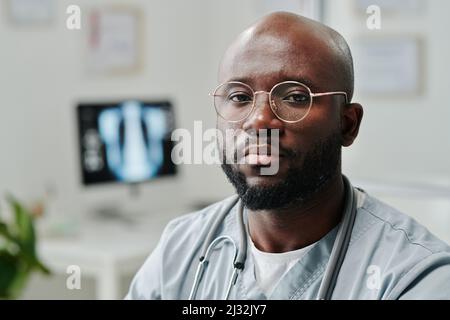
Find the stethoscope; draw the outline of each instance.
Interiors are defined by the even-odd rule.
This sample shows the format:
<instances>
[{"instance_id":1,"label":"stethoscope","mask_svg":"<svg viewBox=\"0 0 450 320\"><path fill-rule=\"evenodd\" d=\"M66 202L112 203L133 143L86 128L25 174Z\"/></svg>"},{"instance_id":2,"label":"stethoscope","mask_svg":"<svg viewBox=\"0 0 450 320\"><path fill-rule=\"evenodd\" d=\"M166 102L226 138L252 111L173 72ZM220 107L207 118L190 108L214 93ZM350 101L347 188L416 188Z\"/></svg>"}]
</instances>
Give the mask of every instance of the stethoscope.
<instances>
[{"instance_id":1,"label":"stethoscope","mask_svg":"<svg viewBox=\"0 0 450 320\"><path fill-rule=\"evenodd\" d=\"M202 247L198 265L189 297L190 301L195 298L200 284L206 268L210 262L210 258L213 250L220 242L230 242L233 246L234 250L233 271L228 283L226 291L223 299L227 301L232 288L236 283L239 274L243 271L245 263L247 250L247 234L244 222L244 208L242 202L237 198L212 221L210 230ZM356 195L354 189L347 178L343 176L345 191L345 197L344 214L338 230L326 269L320 285L317 297L318 300L330 300L333 292L339 272L349 245L357 210ZM237 202L239 202L238 215L238 223L240 231L240 243L239 248L231 237L226 235L214 238L215 234L227 215Z\"/></svg>"}]
</instances>

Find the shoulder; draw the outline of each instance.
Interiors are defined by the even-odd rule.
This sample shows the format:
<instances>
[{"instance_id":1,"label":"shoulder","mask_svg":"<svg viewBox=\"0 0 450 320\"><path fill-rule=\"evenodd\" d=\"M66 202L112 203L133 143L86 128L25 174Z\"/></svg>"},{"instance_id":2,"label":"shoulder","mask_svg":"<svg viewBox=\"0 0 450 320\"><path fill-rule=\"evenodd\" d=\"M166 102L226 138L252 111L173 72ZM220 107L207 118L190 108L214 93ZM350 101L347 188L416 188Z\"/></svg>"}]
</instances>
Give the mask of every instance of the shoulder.
<instances>
[{"instance_id":1,"label":"shoulder","mask_svg":"<svg viewBox=\"0 0 450 320\"><path fill-rule=\"evenodd\" d=\"M410 249L414 248L422 252L430 254L441 252L450 252L450 246L430 232L427 228L408 215L379 200L367 194L359 210L358 215L368 224L383 233L384 240L389 240L389 242L403 243L405 247Z\"/></svg>"},{"instance_id":2,"label":"shoulder","mask_svg":"<svg viewBox=\"0 0 450 320\"><path fill-rule=\"evenodd\" d=\"M385 298L395 299L400 297L412 288L420 288L418 291L411 291L409 298L417 297L417 292L422 292L422 298L433 297L432 292L442 292L450 298L450 290L439 290L440 282L448 282L450 278L450 246L430 232L427 228L406 214L371 196L366 194L364 201L358 212L356 237L352 241L359 242L370 250L383 271L386 279L384 285L386 292ZM428 287L428 292L423 290Z\"/></svg>"},{"instance_id":3,"label":"shoulder","mask_svg":"<svg viewBox=\"0 0 450 320\"><path fill-rule=\"evenodd\" d=\"M221 201L215 203L201 210L189 213L172 220L166 226L156 247L146 260L134 278L130 287L127 299L176 299L182 296L182 285L184 281L185 274L190 272L190 268L210 228L210 224L213 218L224 210L230 209L237 198L232 196Z\"/></svg>"},{"instance_id":4,"label":"shoulder","mask_svg":"<svg viewBox=\"0 0 450 320\"><path fill-rule=\"evenodd\" d=\"M210 229L214 219L221 213L227 210L230 211L235 205L237 201L237 195L234 195L212 204L200 210L183 215L174 219L169 222L164 231L160 241L162 246L171 248L165 252L176 254L177 248L182 250L182 248L189 247L189 251L191 251L195 248L201 246ZM232 217L229 213L225 219L231 219Z\"/></svg>"},{"instance_id":5,"label":"shoulder","mask_svg":"<svg viewBox=\"0 0 450 320\"><path fill-rule=\"evenodd\" d=\"M196 232L200 231L205 228L207 223L212 221L217 214L222 212L227 209L229 210L235 205L237 198L236 194L231 196L220 201L214 203L200 210L188 213L178 217L174 219L169 222L165 229L165 233L171 233L175 232L179 230L184 230L184 234L187 231Z\"/></svg>"}]
</instances>

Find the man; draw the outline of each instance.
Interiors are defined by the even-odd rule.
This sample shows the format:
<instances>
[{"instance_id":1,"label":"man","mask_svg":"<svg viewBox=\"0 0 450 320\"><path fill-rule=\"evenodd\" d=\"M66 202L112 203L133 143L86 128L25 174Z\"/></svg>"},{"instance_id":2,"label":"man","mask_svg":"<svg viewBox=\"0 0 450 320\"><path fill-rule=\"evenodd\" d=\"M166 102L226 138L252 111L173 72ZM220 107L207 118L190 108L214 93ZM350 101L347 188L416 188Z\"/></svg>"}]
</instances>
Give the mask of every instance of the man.
<instances>
[{"instance_id":1,"label":"man","mask_svg":"<svg viewBox=\"0 0 450 320\"><path fill-rule=\"evenodd\" d=\"M240 251L239 205L229 198L199 211L176 219L167 226L157 247L134 278L127 299L221 299L316 299L322 284L344 214L347 181L341 173L341 147L351 145L357 136L363 113L361 105L350 102L353 94L353 65L350 51L344 39L335 31L317 22L289 13L275 13L265 17L240 35L227 50L220 65L219 76L220 85L214 93L214 102L218 115L217 126L220 132L232 129L256 136L261 129L278 136L278 150L270 149L265 155L259 152L260 142L253 148L227 150L225 143L219 144L224 154L241 152L249 162L225 163L221 166L234 187L244 208L243 218L248 242L246 259L237 262L237 279L230 282L236 258L233 241ZM450 248L413 220L362 191L355 189L357 211L347 250L328 299L393 299L450 298ZM196 275L202 250L214 239L219 239L210 249L205 270ZM270 175L262 175L260 170L273 162L278 164L277 173ZM210 239L208 235L216 218L225 211L225 216Z\"/></svg>"}]
</instances>

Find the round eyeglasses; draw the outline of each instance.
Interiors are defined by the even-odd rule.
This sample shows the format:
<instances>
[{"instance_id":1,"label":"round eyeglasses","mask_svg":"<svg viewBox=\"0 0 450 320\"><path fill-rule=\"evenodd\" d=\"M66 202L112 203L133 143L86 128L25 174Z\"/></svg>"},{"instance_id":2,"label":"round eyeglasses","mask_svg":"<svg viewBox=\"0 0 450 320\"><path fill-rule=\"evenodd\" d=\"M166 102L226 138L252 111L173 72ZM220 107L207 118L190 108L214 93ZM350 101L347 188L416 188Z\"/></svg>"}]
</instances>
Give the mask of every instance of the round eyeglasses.
<instances>
[{"instance_id":1,"label":"round eyeglasses","mask_svg":"<svg viewBox=\"0 0 450 320\"><path fill-rule=\"evenodd\" d=\"M308 86L296 81L287 81L276 84L270 92L262 91L255 91L248 85L244 83L236 81L231 81L219 85L210 95L213 96L215 109L218 115L222 118L230 122L238 122L247 118L252 112L256 103L256 95L260 93L268 95L271 109L277 118L285 122L292 123L298 122L304 119L308 114L312 106L314 97L333 95L344 95L346 104L348 104L348 100L346 92L340 91L317 93L312 93Z\"/></svg>"}]
</instances>

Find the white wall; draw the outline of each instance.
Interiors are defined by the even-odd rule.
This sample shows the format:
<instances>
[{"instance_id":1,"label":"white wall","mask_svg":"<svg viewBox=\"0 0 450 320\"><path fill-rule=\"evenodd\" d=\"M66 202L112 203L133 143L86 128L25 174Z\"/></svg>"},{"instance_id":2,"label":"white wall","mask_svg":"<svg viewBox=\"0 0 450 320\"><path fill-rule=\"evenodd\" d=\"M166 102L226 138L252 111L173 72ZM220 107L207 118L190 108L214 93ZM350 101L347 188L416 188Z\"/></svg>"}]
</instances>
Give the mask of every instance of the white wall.
<instances>
[{"instance_id":1,"label":"white wall","mask_svg":"<svg viewBox=\"0 0 450 320\"><path fill-rule=\"evenodd\" d=\"M140 0L126 1L140 7L145 15L144 66L137 75L113 77L89 76L85 60L86 28L78 32L65 29L66 5L78 3L85 14L91 6L114 1L58 0L56 18L51 26L31 29L13 27L6 21L4 11L0 17L0 88L1 92L0 143L1 148L0 193L9 190L29 200L42 195L47 184L54 184L58 191L58 203L62 211L76 214L96 204L111 201L155 212L163 210L179 210L195 200L215 200L233 191L219 168L199 165L183 166L178 177L160 180L143 186L140 200L130 198L126 187L112 186L84 189L80 183L74 110L78 100L138 97L169 97L175 101L177 126L192 129L194 120L204 120L209 127L214 126L215 114L207 93L216 85L216 69L224 49L235 36L264 12L260 1L217 0L211 1ZM364 97L358 94L358 78L356 85L356 98L366 109L360 135L354 146L344 151L344 170L350 177L395 182L429 182L450 185L450 128L447 123L450 116L448 84L450 47L447 33L450 2L443 0L427 0L427 11L412 20L408 18L383 18L381 34L407 32L422 35L425 45L425 75L426 91L422 97L389 99ZM325 9L327 22L345 35L351 45L355 37L374 33L365 28L365 16L357 16L351 8L352 0L328 1Z\"/></svg>"},{"instance_id":2,"label":"white wall","mask_svg":"<svg viewBox=\"0 0 450 320\"><path fill-rule=\"evenodd\" d=\"M126 0L55 0L57 13L51 26L30 29L13 27L5 19L5 0L0 3L0 193L10 191L29 201L42 196L47 185L55 185L58 193L57 208L62 216L71 215L76 216L104 203L159 214L169 211L185 212L194 201L211 201L222 198L233 191L218 167L201 165L181 166L179 177L160 180L143 185L140 199L131 198L125 186L106 186L84 189L80 182L76 134L75 107L77 101L138 97L169 97L175 102L177 126L192 129L194 120L205 120L205 127L215 126L215 113L207 94L215 87L218 62L225 48L236 35L266 11L268 0ZM412 183L450 186L450 107L449 72L450 42L448 38L450 2L445 0L428 0L426 4L427 10L416 17L382 17L382 30L377 35L405 33L422 35L425 45L424 76L426 89L422 97L388 99L367 97L358 93L358 78L355 99L363 104L366 112L356 144L344 151L344 172L356 180L400 184ZM89 76L85 62L86 30L70 31L65 28L65 8L70 4L81 5L85 27L87 10L95 5L125 2L139 6L145 16L144 64L141 71L134 75L113 77ZM438 235L450 242L450 200L416 196L412 201L409 191L397 196L382 185L373 192L426 224ZM365 26L365 16L357 15L352 8L353 0L328 0L325 9L326 22L343 34L352 46L356 37L373 35ZM60 296L64 282L63 278L38 284L25 297L42 297L43 290L51 297ZM83 291L83 298L92 298L93 293L89 288Z\"/></svg>"},{"instance_id":3,"label":"white wall","mask_svg":"<svg viewBox=\"0 0 450 320\"><path fill-rule=\"evenodd\" d=\"M210 49L212 37L208 26L211 20L208 1L126 1L141 8L145 16L144 39L144 64L139 74L115 77L91 76L86 67L86 27L79 31L70 31L65 28L66 6L75 3L81 6L84 27L87 22L87 11L93 6L92 1L60 1L56 2L57 17L51 26L30 29L13 27L5 19L4 12L0 23L0 38L2 42L0 53L0 84L2 101L0 123L0 143L2 147L0 173L0 192L8 190L29 200L43 195L46 184L57 187L60 209L65 212L72 211L76 214L91 205L112 201L157 212L167 209L177 209L196 195L197 183L201 181L212 183L224 181L218 177L222 173L216 168L209 169L218 178L208 181L213 176L194 167L180 168L180 176L164 179L143 185L138 205L129 196L127 188L122 186L106 186L84 189L80 182L76 135L75 106L77 101L138 97L168 97L174 101L176 108L176 120L179 127L192 128L194 120L209 119L209 124L214 126L214 111L208 96L208 91L215 83L212 68ZM219 197L220 193L214 194L214 188L202 188L200 193L208 197ZM95 1L95 5L106 4L112 1Z\"/></svg>"},{"instance_id":4,"label":"white wall","mask_svg":"<svg viewBox=\"0 0 450 320\"><path fill-rule=\"evenodd\" d=\"M449 21L447 15L450 9L450 2L443 0L423 1L424 10L415 15L400 14L389 14L381 11L382 22L380 30L369 30L366 26L367 15L359 15L352 9L352 1L329 1L326 18L329 24L337 29L348 39L350 46L354 43L355 38L406 34L420 37L423 43L423 75L424 91L421 96L385 98L381 97L372 98L358 93L358 80L356 77L355 100L363 104L365 113L358 142L345 153L344 162L345 171L355 177L396 182L420 182L450 185L450 128L448 124L450 117L449 93L448 86L450 79L450 64L448 60L450 53L450 43L448 36ZM359 61L355 61L356 68Z\"/></svg>"}]
</instances>

